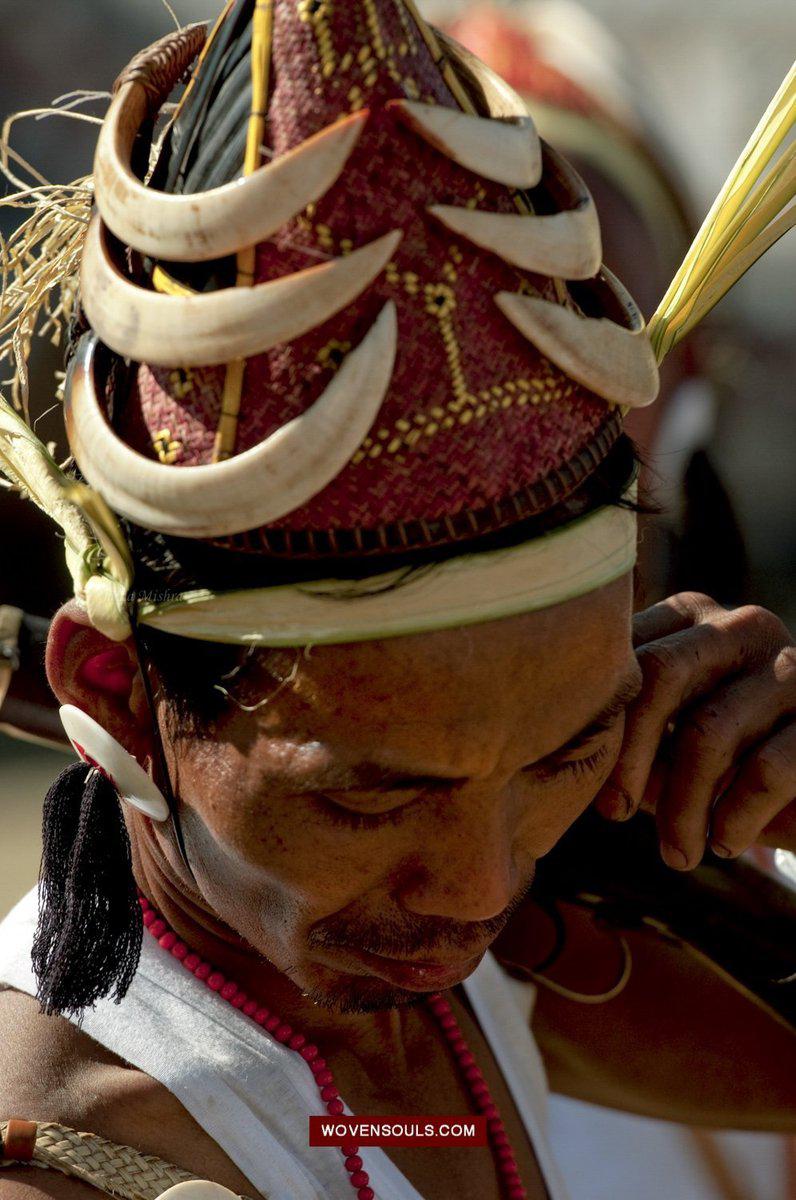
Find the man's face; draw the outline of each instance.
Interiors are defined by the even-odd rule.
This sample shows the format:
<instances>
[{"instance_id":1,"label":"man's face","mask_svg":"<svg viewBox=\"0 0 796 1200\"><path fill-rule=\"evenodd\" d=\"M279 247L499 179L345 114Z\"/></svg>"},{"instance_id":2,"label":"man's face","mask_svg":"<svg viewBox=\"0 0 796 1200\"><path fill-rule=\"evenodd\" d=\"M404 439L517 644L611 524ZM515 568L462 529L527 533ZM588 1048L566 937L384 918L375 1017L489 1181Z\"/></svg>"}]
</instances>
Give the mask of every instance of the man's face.
<instances>
[{"instance_id":1,"label":"man's face","mask_svg":"<svg viewBox=\"0 0 796 1200\"><path fill-rule=\"evenodd\" d=\"M199 886L215 912L306 993L327 1006L346 1011L383 1008L453 985L471 973L531 883L537 859L548 852L595 796L613 766L621 743L624 706L638 689L639 676L630 641L631 585L628 576L591 595L546 611L463 629L369 643L279 654L270 660L270 671L247 672L245 684L232 677L225 685L241 704L268 701L251 713L232 703L207 737L178 739L171 752L189 855Z\"/></svg>"}]
</instances>

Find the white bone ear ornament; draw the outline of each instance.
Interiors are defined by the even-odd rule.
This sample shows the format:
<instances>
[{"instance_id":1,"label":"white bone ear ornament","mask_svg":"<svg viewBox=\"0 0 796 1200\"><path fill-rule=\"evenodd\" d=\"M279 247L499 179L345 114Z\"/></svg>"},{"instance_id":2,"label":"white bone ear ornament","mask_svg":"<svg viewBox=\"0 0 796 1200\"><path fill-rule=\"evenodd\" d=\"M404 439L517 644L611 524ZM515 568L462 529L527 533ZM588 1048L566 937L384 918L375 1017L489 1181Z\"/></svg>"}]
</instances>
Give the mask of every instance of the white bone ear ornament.
<instances>
[{"instance_id":1,"label":"white bone ear ornament","mask_svg":"<svg viewBox=\"0 0 796 1200\"><path fill-rule=\"evenodd\" d=\"M81 759L97 769L110 781L117 791L121 800L157 822L165 822L169 816L169 808L163 794L137 760L95 720L82 710L72 705L66 705L60 708L60 717L66 733L74 749Z\"/></svg>"}]
</instances>

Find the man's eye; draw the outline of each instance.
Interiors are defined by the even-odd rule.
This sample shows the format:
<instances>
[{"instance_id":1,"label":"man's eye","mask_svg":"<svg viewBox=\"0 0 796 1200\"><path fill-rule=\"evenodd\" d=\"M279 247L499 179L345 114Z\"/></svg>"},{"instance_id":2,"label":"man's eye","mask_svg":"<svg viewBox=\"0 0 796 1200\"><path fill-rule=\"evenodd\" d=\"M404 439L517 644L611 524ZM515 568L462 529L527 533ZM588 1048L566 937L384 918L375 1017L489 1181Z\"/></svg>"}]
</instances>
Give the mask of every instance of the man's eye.
<instances>
[{"instance_id":1,"label":"man's eye","mask_svg":"<svg viewBox=\"0 0 796 1200\"><path fill-rule=\"evenodd\" d=\"M313 796L313 801L322 809L325 816L333 823L355 828L373 828L390 823L395 824L402 820L412 801L403 794L400 799L388 796L380 797L369 796L368 801L371 806L369 810L352 807L331 795L321 793ZM380 802L382 807L372 807Z\"/></svg>"},{"instance_id":2,"label":"man's eye","mask_svg":"<svg viewBox=\"0 0 796 1200\"><path fill-rule=\"evenodd\" d=\"M527 769L527 773L532 773L538 778L545 780L558 779L567 774L578 776L586 774L596 769L606 758L610 749L609 745L603 744L589 754L585 755L554 758L535 765Z\"/></svg>"}]
</instances>

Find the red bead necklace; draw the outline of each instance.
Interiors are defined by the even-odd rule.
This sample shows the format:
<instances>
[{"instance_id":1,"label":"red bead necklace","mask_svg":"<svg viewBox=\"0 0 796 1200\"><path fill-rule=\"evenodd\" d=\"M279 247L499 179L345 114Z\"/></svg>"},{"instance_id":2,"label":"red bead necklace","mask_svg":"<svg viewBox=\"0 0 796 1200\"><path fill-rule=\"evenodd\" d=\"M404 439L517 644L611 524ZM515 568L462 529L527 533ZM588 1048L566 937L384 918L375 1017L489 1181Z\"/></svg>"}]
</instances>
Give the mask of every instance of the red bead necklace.
<instances>
[{"instance_id":1,"label":"red bead necklace","mask_svg":"<svg viewBox=\"0 0 796 1200\"><path fill-rule=\"evenodd\" d=\"M261 1005L182 942L145 897L140 895L144 926L161 946L210 989L261 1027L276 1040L300 1056L312 1073L326 1111L333 1116L344 1113L344 1105L332 1073L317 1046L270 1009ZM502 1119L481 1071L465 1040L448 1000L439 993L428 997L427 1004L451 1050L477 1112L486 1118L490 1146L506 1200L527 1200L527 1196ZM376 1200L356 1144L341 1147L348 1178L359 1200Z\"/></svg>"}]
</instances>

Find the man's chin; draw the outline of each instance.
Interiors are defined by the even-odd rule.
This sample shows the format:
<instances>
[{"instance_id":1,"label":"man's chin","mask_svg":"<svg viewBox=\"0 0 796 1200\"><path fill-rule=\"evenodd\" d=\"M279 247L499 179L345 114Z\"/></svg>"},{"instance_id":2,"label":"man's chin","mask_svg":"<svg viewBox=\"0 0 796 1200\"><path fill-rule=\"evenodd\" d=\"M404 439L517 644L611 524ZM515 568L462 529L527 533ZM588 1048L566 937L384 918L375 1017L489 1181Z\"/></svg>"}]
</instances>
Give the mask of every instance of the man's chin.
<instances>
[{"instance_id":1,"label":"man's chin","mask_svg":"<svg viewBox=\"0 0 796 1200\"><path fill-rule=\"evenodd\" d=\"M316 985L305 990L305 995L317 1006L340 1015L368 1014L415 1006L423 1003L429 993L401 989L376 978L366 978L347 976L335 981Z\"/></svg>"}]
</instances>

